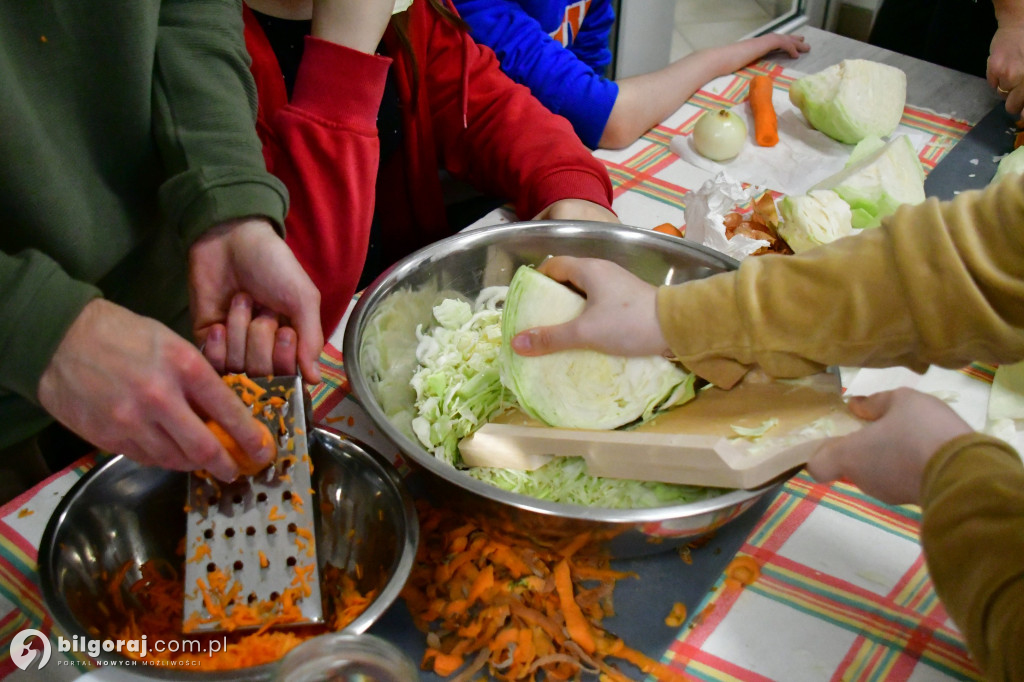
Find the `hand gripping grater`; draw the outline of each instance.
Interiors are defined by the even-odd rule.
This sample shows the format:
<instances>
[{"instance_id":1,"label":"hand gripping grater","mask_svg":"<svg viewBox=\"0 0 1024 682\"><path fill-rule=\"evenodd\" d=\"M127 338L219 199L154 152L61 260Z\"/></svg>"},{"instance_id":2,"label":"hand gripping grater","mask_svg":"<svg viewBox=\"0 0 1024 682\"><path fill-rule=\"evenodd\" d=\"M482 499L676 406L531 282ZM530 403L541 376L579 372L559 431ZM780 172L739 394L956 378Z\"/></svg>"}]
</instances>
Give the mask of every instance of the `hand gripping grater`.
<instances>
[{"instance_id":1,"label":"hand gripping grater","mask_svg":"<svg viewBox=\"0 0 1024 682\"><path fill-rule=\"evenodd\" d=\"M260 473L225 483L196 471L189 475L185 569L184 631L190 633L321 623L323 616L315 541L311 463L306 442L311 408L300 376L248 378L243 375L228 375L225 379L278 439L278 453L275 461Z\"/></svg>"}]
</instances>

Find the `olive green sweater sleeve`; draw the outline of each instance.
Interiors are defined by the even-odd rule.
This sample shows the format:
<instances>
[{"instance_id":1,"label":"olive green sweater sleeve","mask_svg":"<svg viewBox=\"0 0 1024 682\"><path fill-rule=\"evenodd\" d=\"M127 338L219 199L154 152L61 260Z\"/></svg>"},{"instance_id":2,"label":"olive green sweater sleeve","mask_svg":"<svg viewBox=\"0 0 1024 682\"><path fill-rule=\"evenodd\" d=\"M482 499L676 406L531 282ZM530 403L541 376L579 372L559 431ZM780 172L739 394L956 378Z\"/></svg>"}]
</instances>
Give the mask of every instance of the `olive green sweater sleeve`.
<instances>
[{"instance_id":1,"label":"olive green sweater sleeve","mask_svg":"<svg viewBox=\"0 0 1024 682\"><path fill-rule=\"evenodd\" d=\"M153 71L153 103L155 139L159 145L168 179L160 190L160 208L188 245L213 225L244 216L268 217L282 232L288 197L283 183L265 171L262 147L255 130L257 100L255 86L249 68L250 59L244 43L241 0L162 0Z\"/></svg>"},{"instance_id":2,"label":"olive green sweater sleeve","mask_svg":"<svg viewBox=\"0 0 1024 682\"><path fill-rule=\"evenodd\" d=\"M922 489L923 519L921 541L936 590L951 617L961 630L973 655L987 678L993 680L1024 680L1024 570L1024 468L1017 454L1003 442L981 434L970 434L950 441L932 457L926 469Z\"/></svg>"},{"instance_id":3,"label":"olive green sweater sleeve","mask_svg":"<svg viewBox=\"0 0 1024 682\"><path fill-rule=\"evenodd\" d=\"M737 271L658 290L658 315L663 332L677 358L692 371L714 383L728 388L756 363L774 376L792 377L816 372L829 365L876 367L902 365L921 372L930 364L956 368L972 361L1007 362L1024 356L1024 178L1019 174L985 190L965 193L949 203L931 199L917 206L904 206L880 227L795 256L770 255L745 259Z\"/></svg>"}]
</instances>

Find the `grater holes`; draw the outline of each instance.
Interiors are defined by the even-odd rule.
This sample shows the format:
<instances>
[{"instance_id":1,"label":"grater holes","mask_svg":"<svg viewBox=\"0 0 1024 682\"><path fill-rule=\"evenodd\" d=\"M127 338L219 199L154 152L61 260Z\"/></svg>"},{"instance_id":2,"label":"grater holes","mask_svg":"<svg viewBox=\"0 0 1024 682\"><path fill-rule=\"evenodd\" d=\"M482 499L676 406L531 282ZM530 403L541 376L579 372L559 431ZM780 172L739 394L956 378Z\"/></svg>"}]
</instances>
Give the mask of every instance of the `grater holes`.
<instances>
[{"instance_id":1,"label":"grater holes","mask_svg":"<svg viewBox=\"0 0 1024 682\"><path fill-rule=\"evenodd\" d=\"M285 502L289 501L292 497L292 492L289 490L284 490L282 493L281 497L283 502Z\"/></svg>"},{"instance_id":2,"label":"grater holes","mask_svg":"<svg viewBox=\"0 0 1024 682\"><path fill-rule=\"evenodd\" d=\"M255 527L251 525L247 527L245 532L247 536L251 537L255 535L256 531Z\"/></svg>"},{"instance_id":3,"label":"grater holes","mask_svg":"<svg viewBox=\"0 0 1024 682\"><path fill-rule=\"evenodd\" d=\"M297 531L297 524L294 522L290 522L287 527L288 532L291 533L296 533Z\"/></svg>"},{"instance_id":4,"label":"grater holes","mask_svg":"<svg viewBox=\"0 0 1024 682\"><path fill-rule=\"evenodd\" d=\"M203 534L203 537L208 540L213 539L214 535L214 532L212 528L206 528Z\"/></svg>"},{"instance_id":5,"label":"grater holes","mask_svg":"<svg viewBox=\"0 0 1024 682\"><path fill-rule=\"evenodd\" d=\"M236 493L232 498L232 502L237 505L243 504L242 503L244 499L243 497L240 493Z\"/></svg>"},{"instance_id":6,"label":"grater holes","mask_svg":"<svg viewBox=\"0 0 1024 682\"><path fill-rule=\"evenodd\" d=\"M216 563L212 562L209 562L206 567L206 569L208 573L212 573L216 571L217 569Z\"/></svg>"},{"instance_id":7,"label":"grater holes","mask_svg":"<svg viewBox=\"0 0 1024 682\"><path fill-rule=\"evenodd\" d=\"M266 529L267 534L272 535L276 533L277 529L276 525L272 524L269 524Z\"/></svg>"},{"instance_id":8,"label":"grater holes","mask_svg":"<svg viewBox=\"0 0 1024 682\"><path fill-rule=\"evenodd\" d=\"M248 596L246 600L248 604L252 604L256 602L258 600L258 596L255 592L251 592Z\"/></svg>"},{"instance_id":9,"label":"grater holes","mask_svg":"<svg viewBox=\"0 0 1024 682\"><path fill-rule=\"evenodd\" d=\"M275 601L279 599L281 595L277 592L275 591L270 593L269 598L271 601Z\"/></svg>"},{"instance_id":10,"label":"grater holes","mask_svg":"<svg viewBox=\"0 0 1024 682\"><path fill-rule=\"evenodd\" d=\"M286 560L286 565L289 567L294 567L297 563L297 559L293 556L289 556Z\"/></svg>"},{"instance_id":11,"label":"grater holes","mask_svg":"<svg viewBox=\"0 0 1024 682\"><path fill-rule=\"evenodd\" d=\"M224 533L225 537L229 538L233 538L235 535L235 529L230 527L226 529Z\"/></svg>"},{"instance_id":12,"label":"grater holes","mask_svg":"<svg viewBox=\"0 0 1024 682\"><path fill-rule=\"evenodd\" d=\"M257 494L256 501L259 503L266 502L268 498L268 496L266 492L261 491Z\"/></svg>"},{"instance_id":13,"label":"grater holes","mask_svg":"<svg viewBox=\"0 0 1024 682\"><path fill-rule=\"evenodd\" d=\"M237 560L233 563L233 567L234 571L239 572L243 570L244 568L244 564L241 560Z\"/></svg>"}]
</instances>

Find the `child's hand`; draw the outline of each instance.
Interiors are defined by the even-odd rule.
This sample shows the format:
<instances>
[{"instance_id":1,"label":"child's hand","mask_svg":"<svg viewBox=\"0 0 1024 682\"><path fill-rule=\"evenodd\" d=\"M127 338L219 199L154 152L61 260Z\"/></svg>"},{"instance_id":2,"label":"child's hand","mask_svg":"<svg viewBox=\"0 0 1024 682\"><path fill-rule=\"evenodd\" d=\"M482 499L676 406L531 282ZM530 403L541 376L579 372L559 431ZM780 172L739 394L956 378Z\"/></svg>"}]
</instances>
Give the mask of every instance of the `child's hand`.
<instances>
[{"instance_id":1,"label":"child's hand","mask_svg":"<svg viewBox=\"0 0 1024 682\"><path fill-rule=\"evenodd\" d=\"M312 35L372 55L376 50L392 15L396 0L313 0Z\"/></svg>"},{"instance_id":2,"label":"child's hand","mask_svg":"<svg viewBox=\"0 0 1024 682\"><path fill-rule=\"evenodd\" d=\"M656 287L640 279L611 261L558 256L545 261L537 270L553 279L570 284L587 296L587 307L578 318L560 325L525 330L512 339L512 348L521 355L535 356L572 348L587 348L617 355L640 356L668 353L668 346L661 332L656 311Z\"/></svg>"},{"instance_id":3,"label":"child's hand","mask_svg":"<svg viewBox=\"0 0 1024 682\"><path fill-rule=\"evenodd\" d=\"M617 216L606 208L590 201L579 199L563 199L552 203L540 212L533 220L584 220L619 223Z\"/></svg>"},{"instance_id":4,"label":"child's hand","mask_svg":"<svg viewBox=\"0 0 1024 682\"><path fill-rule=\"evenodd\" d=\"M803 36L787 34L771 33L750 40L760 41L760 45L763 49L762 56L769 53L777 50L785 52L792 58L797 58L801 54L809 51L810 47L805 41Z\"/></svg>"},{"instance_id":5,"label":"child's hand","mask_svg":"<svg viewBox=\"0 0 1024 682\"><path fill-rule=\"evenodd\" d=\"M922 478L926 463L942 445L960 435L973 431L948 405L937 398L911 389L902 388L865 397L852 397L848 406L853 414L872 423L849 435L827 441L812 458L807 467L810 474L820 482L846 478L865 492L889 504L919 503Z\"/></svg>"}]
</instances>

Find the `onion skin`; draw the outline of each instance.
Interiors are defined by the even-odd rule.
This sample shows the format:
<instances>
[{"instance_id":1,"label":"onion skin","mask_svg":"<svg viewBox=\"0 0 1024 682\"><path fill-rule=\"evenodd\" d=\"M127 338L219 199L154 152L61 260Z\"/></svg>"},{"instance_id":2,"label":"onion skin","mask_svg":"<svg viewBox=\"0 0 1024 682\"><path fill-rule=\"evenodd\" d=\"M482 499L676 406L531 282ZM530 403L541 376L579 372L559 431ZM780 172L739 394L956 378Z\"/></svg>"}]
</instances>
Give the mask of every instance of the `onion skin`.
<instances>
[{"instance_id":1,"label":"onion skin","mask_svg":"<svg viewBox=\"0 0 1024 682\"><path fill-rule=\"evenodd\" d=\"M693 132L693 141L697 152L709 159L716 161L724 161L734 158L742 149L746 141L747 133L747 127L743 119L728 109L705 112L696 123Z\"/></svg>"}]
</instances>

